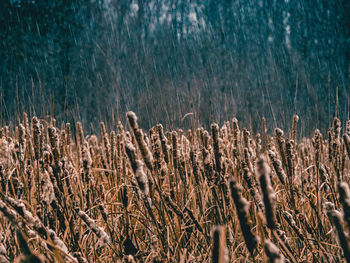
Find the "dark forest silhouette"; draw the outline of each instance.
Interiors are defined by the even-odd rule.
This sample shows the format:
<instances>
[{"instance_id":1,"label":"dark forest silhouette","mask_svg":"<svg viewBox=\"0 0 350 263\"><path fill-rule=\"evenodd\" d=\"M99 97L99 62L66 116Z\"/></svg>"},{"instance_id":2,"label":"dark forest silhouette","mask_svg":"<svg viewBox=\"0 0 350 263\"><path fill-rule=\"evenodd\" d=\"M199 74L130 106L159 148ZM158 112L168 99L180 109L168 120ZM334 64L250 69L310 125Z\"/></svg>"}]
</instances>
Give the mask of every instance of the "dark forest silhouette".
<instances>
[{"instance_id":1,"label":"dark forest silhouette","mask_svg":"<svg viewBox=\"0 0 350 263\"><path fill-rule=\"evenodd\" d=\"M233 115L254 129L260 127L260 119L264 115L271 124L283 127L288 126L293 113L300 114L306 132L316 126L325 129L329 124L330 117L337 115L343 120L348 117L348 108L350 45L350 1L327 1L323 0L305 1L275 1L271 0L257 1L218 1L214 0L198 1L170 0L104 1L58 0L12 1L6 0L0 2L0 74L1 122L13 121L24 111L39 115L54 114L58 120L80 119L86 124L94 125L102 120L111 125L128 110L133 109L140 117L141 123L145 128L159 121L167 125L177 125L188 126L194 118L205 125L214 120L230 119ZM185 113L193 113L184 119Z\"/></svg>"}]
</instances>

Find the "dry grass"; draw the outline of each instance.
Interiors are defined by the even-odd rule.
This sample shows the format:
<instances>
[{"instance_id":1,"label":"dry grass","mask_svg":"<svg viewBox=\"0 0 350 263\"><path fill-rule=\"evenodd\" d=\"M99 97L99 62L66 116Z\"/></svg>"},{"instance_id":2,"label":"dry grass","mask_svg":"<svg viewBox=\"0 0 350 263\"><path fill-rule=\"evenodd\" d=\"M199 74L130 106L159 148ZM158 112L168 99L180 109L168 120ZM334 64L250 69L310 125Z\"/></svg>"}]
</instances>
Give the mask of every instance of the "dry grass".
<instances>
[{"instance_id":1,"label":"dry grass","mask_svg":"<svg viewBox=\"0 0 350 263\"><path fill-rule=\"evenodd\" d=\"M0 262L226 262L350 262L348 239L350 212L349 174L350 170L350 121L341 136L341 122L335 118L327 139L317 130L312 138L305 138L296 143L298 116L293 117L292 129L288 134L277 128L274 137L267 136L264 118L262 135L253 135L246 129L241 130L236 118L220 127L214 123L209 132L202 128L185 132L181 130L165 132L159 124L146 133L138 126L136 115L130 111L127 115L129 129L124 128L120 122L117 131L107 132L105 125L101 122L101 136L91 135L85 136L80 122L76 126L76 136L72 137L71 127L68 123L57 128L54 120L41 120L35 117L31 120L24 114L22 122L14 130L4 126L0 131L0 244Z\"/></svg>"}]
</instances>

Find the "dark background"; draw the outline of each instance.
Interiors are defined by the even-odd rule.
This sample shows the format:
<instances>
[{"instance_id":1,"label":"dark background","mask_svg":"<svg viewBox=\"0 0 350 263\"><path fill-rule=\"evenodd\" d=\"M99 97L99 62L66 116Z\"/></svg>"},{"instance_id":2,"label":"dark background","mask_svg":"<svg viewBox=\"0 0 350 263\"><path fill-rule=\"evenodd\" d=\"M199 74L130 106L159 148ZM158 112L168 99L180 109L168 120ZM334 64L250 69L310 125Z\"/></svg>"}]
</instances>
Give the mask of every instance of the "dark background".
<instances>
[{"instance_id":1,"label":"dark background","mask_svg":"<svg viewBox=\"0 0 350 263\"><path fill-rule=\"evenodd\" d=\"M53 113L58 121L82 120L86 128L94 129L101 119L114 129L117 120L124 119L126 110L134 110L139 117L142 127L147 128L161 121L165 126L186 128L192 126L194 120L206 126L212 121L222 122L236 116L240 122L254 130L260 129L261 116L266 116L270 129L276 126L288 129L294 112L301 116L301 132L308 135L316 126L325 132L332 117L338 115L343 122L349 115L350 9L350 0L291 0L287 1L267 0L256 1L250 0L189 0L112 0L108 1L64 0L44 0L18 1L1 0L0 5L0 94L1 122L17 121L23 111L42 116ZM195 113L183 119L184 115L190 112Z\"/></svg>"}]
</instances>

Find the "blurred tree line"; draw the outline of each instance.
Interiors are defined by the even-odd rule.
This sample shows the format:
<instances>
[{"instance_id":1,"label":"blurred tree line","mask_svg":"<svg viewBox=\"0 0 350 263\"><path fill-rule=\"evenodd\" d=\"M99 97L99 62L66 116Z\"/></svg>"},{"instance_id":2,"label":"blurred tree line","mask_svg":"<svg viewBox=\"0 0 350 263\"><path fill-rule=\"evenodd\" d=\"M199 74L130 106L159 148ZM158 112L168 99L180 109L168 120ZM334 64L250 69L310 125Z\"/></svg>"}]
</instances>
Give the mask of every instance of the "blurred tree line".
<instances>
[{"instance_id":1,"label":"blurred tree line","mask_svg":"<svg viewBox=\"0 0 350 263\"><path fill-rule=\"evenodd\" d=\"M259 129L262 115L267 118L272 126L288 127L293 113L300 114L305 134L316 126L324 129L328 126L330 118L336 114L344 120L349 116L350 66L350 1L346 0L283 0L224 0L132 0L2 0L0 4L0 94L1 122L13 121L23 111L42 116L53 114L60 120L81 119L84 123L93 126L103 119L112 126L128 110L134 110L145 128L159 121L167 125L187 127L195 121L208 125L212 120L219 121L230 119L234 116L254 129ZM194 113L183 118L189 112Z\"/></svg>"}]
</instances>

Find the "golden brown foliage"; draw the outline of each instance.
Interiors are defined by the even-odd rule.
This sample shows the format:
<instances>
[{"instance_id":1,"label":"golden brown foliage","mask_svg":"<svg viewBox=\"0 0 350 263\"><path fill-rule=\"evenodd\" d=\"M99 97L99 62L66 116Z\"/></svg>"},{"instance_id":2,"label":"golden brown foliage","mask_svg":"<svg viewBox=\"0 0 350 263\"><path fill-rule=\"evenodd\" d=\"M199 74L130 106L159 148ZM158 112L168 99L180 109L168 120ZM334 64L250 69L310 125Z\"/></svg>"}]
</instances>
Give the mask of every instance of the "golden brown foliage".
<instances>
[{"instance_id":1,"label":"golden brown foliage","mask_svg":"<svg viewBox=\"0 0 350 263\"><path fill-rule=\"evenodd\" d=\"M349 261L348 233L350 225L349 154L350 150L349 127L341 135L341 123L336 117L327 139L317 129L313 138L298 138L298 117L294 115L291 132L287 133L275 128L275 137L268 137L265 119L261 136L246 129L240 129L236 118L222 126L212 123L210 132L204 129L165 131L160 123L147 132L138 127L136 114L128 112L129 131L119 122L117 131L107 131L105 124L101 122L101 137L94 135L85 136L81 123L76 124L76 138L72 137L71 125L67 123L58 128L54 119L49 121L35 117L30 122L24 113L22 123L13 129L6 127L1 128L0 151L0 262L7 262L35 260L39 262L264 262L332 262Z\"/></svg>"}]
</instances>

